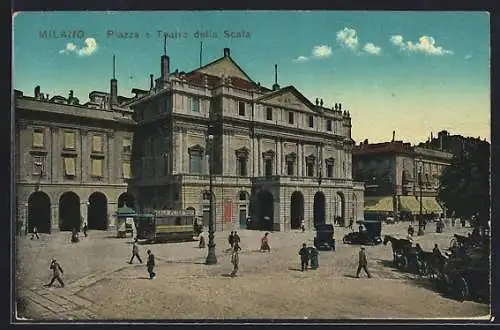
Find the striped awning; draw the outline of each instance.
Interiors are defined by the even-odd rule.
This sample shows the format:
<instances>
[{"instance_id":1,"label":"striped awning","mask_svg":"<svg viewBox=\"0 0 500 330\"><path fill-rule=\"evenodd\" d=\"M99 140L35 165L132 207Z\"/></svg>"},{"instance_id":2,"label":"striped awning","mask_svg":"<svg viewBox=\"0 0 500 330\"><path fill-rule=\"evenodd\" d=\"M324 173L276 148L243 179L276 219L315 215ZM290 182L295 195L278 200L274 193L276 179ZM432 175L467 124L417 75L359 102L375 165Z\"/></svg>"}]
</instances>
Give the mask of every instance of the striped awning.
<instances>
[{"instance_id":1,"label":"striped awning","mask_svg":"<svg viewBox=\"0 0 500 330\"><path fill-rule=\"evenodd\" d=\"M391 196L383 196L379 197L365 197L364 206L364 210L366 211L383 212L392 212L393 210L393 197Z\"/></svg>"},{"instance_id":2,"label":"striped awning","mask_svg":"<svg viewBox=\"0 0 500 330\"><path fill-rule=\"evenodd\" d=\"M442 208L437 201L435 197L422 197L422 201L423 207L425 210L427 214L433 213L438 214L444 213Z\"/></svg>"},{"instance_id":3,"label":"striped awning","mask_svg":"<svg viewBox=\"0 0 500 330\"><path fill-rule=\"evenodd\" d=\"M414 196L399 196L399 206L400 211L410 212L414 213L418 213L420 210L420 203L418 199ZM424 207L423 210L425 210Z\"/></svg>"}]
</instances>

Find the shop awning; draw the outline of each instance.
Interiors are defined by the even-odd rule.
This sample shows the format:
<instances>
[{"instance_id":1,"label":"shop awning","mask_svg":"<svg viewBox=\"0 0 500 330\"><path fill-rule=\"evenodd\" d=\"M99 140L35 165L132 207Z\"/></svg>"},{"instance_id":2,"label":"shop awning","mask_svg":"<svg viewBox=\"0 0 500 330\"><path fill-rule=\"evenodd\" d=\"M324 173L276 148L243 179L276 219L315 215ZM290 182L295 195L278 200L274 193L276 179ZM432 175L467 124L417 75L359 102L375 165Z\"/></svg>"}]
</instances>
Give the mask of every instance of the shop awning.
<instances>
[{"instance_id":1,"label":"shop awning","mask_svg":"<svg viewBox=\"0 0 500 330\"><path fill-rule=\"evenodd\" d=\"M364 210L366 211L379 212L392 212L393 210L393 197L391 196L385 196L381 197L365 197L364 206Z\"/></svg>"},{"instance_id":2,"label":"shop awning","mask_svg":"<svg viewBox=\"0 0 500 330\"><path fill-rule=\"evenodd\" d=\"M420 204L418 199L414 196L399 196L399 210L401 211L415 213L419 213L420 209ZM423 207L423 212L425 209L423 205Z\"/></svg>"},{"instance_id":3,"label":"shop awning","mask_svg":"<svg viewBox=\"0 0 500 330\"><path fill-rule=\"evenodd\" d=\"M444 213L443 212L443 210L437 201L435 197L423 197L422 199L423 207L425 210L427 214L433 213L438 214Z\"/></svg>"}]
</instances>

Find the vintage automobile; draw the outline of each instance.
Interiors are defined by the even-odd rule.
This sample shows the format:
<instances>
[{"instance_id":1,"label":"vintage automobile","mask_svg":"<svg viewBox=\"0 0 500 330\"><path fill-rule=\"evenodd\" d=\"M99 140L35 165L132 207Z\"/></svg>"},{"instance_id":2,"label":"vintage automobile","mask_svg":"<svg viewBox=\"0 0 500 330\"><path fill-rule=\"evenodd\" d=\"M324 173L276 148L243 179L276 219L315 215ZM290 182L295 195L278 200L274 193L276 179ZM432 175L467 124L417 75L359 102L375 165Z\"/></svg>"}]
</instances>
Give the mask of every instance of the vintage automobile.
<instances>
[{"instance_id":1,"label":"vintage automobile","mask_svg":"<svg viewBox=\"0 0 500 330\"><path fill-rule=\"evenodd\" d=\"M334 226L330 224L319 224L315 226L316 231L316 235L314 238L314 245L318 250L322 249L331 250L335 251Z\"/></svg>"},{"instance_id":2,"label":"vintage automobile","mask_svg":"<svg viewBox=\"0 0 500 330\"><path fill-rule=\"evenodd\" d=\"M345 235L343 239L344 244L372 245L377 245L382 243L381 230L382 222L377 220L360 220L355 222L366 229L365 230L356 232L352 232Z\"/></svg>"}]
</instances>

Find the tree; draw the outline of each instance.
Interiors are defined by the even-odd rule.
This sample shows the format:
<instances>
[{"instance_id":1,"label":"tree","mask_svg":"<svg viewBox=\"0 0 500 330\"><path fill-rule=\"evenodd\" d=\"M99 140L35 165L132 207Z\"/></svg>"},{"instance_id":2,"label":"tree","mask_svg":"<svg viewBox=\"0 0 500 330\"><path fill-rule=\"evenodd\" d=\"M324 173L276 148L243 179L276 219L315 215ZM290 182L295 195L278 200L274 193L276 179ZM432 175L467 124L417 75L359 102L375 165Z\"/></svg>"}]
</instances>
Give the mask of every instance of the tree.
<instances>
[{"instance_id":1,"label":"tree","mask_svg":"<svg viewBox=\"0 0 500 330\"><path fill-rule=\"evenodd\" d=\"M477 225L481 228L486 228L490 219L490 148L489 143L482 141L465 144L461 154L457 155L453 158L452 164L444 169L440 179L440 186L438 192L438 200L444 204L449 211L454 213L458 217L469 219L474 215L477 220Z\"/></svg>"}]
</instances>

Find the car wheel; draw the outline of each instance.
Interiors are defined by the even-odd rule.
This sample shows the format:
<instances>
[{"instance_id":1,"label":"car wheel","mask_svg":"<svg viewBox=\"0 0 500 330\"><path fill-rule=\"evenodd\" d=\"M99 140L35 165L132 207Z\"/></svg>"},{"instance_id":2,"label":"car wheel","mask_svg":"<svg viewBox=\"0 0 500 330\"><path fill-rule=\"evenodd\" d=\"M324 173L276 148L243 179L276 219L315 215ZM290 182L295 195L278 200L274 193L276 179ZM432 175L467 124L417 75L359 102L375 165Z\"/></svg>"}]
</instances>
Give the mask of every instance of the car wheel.
<instances>
[{"instance_id":1,"label":"car wheel","mask_svg":"<svg viewBox=\"0 0 500 330\"><path fill-rule=\"evenodd\" d=\"M455 293L457 298L461 301L463 301L469 298L470 294L469 287L467 282L464 277L459 277L455 282Z\"/></svg>"}]
</instances>

